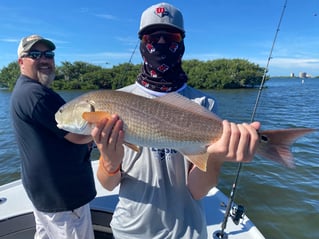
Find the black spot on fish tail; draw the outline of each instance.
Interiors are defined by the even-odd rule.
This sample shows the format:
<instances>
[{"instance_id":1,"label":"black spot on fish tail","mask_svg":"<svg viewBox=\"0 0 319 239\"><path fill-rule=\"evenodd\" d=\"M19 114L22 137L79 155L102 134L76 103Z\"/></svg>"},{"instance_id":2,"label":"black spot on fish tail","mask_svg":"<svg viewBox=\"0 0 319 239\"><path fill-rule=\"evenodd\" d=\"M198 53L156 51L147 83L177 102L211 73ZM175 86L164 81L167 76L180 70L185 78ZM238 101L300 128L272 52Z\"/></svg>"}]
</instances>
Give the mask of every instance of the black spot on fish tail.
<instances>
[{"instance_id":1,"label":"black spot on fish tail","mask_svg":"<svg viewBox=\"0 0 319 239\"><path fill-rule=\"evenodd\" d=\"M256 154L266 159L272 160L282 164L293 169L294 165L294 161L292 153L290 149L294 141L300 137L306 134L314 131L314 129L304 128L289 128L291 129L270 130L259 132L260 138L260 143L257 149Z\"/></svg>"}]
</instances>

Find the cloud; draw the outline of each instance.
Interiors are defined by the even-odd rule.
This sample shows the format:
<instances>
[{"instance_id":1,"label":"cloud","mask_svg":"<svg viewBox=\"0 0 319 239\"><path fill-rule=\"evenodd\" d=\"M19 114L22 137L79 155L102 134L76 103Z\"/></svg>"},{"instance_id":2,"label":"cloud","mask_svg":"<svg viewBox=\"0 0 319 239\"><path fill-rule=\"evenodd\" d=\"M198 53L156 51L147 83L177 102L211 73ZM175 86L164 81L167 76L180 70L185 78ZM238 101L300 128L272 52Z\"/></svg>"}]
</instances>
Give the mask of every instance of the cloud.
<instances>
[{"instance_id":1,"label":"cloud","mask_svg":"<svg viewBox=\"0 0 319 239\"><path fill-rule=\"evenodd\" d=\"M20 40L12 38L2 38L1 40L0 38L0 42L1 42L16 43L20 41Z\"/></svg>"},{"instance_id":2,"label":"cloud","mask_svg":"<svg viewBox=\"0 0 319 239\"><path fill-rule=\"evenodd\" d=\"M311 67L315 66L319 68L319 57L318 59L314 58L303 59L297 58L276 58L272 60L273 64L279 65L282 67L287 67L293 65L297 65L303 67Z\"/></svg>"},{"instance_id":3,"label":"cloud","mask_svg":"<svg viewBox=\"0 0 319 239\"><path fill-rule=\"evenodd\" d=\"M108 14L95 14L95 16L101 18L109 20L118 20L118 18L112 15Z\"/></svg>"}]
</instances>

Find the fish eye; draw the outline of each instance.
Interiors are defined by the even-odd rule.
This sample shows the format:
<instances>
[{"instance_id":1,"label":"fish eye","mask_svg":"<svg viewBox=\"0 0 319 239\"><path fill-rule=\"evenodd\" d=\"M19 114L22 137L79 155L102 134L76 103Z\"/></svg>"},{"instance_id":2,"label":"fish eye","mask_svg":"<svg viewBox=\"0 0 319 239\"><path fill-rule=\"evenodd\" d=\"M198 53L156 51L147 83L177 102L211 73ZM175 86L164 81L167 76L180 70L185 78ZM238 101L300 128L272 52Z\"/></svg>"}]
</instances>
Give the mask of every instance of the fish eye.
<instances>
[{"instance_id":1,"label":"fish eye","mask_svg":"<svg viewBox=\"0 0 319 239\"><path fill-rule=\"evenodd\" d=\"M261 137L261 142L267 143L268 141L268 137L264 135L261 135L260 139Z\"/></svg>"}]
</instances>

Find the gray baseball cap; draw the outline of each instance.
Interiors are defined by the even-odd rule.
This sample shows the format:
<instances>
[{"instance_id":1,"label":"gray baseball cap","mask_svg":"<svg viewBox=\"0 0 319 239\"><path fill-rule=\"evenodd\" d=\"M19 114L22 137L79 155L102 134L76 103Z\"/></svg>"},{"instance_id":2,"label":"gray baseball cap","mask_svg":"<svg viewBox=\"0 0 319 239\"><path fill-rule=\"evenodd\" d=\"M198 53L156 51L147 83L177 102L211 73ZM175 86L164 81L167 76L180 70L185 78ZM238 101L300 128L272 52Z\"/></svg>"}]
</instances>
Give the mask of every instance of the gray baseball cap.
<instances>
[{"instance_id":1,"label":"gray baseball cap","mask_svg":"<svg viewBox=\"0 0 319 239\"><path fill-rule=\"evenodd\" d=\"M55 45L53 42L38 35L31 35L21 39L17 52L18 54L18 58L20 58L31 49L33 45L39 42L41 42L45 44L50 50L55 50Z\"/></svg>"},{"instance_id":2,"label":"gray baseball cap","mask_svg":"<svg viewBox=\"0 0 319 239\"><path fill-rule=\"evenodd\" d=\"M145 31L158 27L164 27L166 26L175 28L180 31L183 35L185 34L183 16L180 10L173 6L167 3L159 3L148 8L143 12L141 17L140 26L138 34L140 38L141 38Z\"/></svg>"}]
</instances>

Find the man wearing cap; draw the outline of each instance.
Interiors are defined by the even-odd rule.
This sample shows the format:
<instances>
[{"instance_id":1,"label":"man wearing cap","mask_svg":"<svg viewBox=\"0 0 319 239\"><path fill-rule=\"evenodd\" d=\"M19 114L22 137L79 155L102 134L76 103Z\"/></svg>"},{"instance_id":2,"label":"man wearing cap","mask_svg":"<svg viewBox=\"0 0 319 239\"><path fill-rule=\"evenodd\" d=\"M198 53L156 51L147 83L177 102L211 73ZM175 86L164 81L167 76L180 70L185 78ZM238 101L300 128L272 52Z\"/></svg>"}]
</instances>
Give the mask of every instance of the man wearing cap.
<instances>
[{"instance_id":1,"label":"man wearing cap","mask_svg":"<svg viewBox=\"0 0 319 239\"><path fill-rule=\"evenodd\" d=\"M235 124L227 121L223 122L223 134L220 140L208 147L207 152L210 154L207 167L207 172L203 172L189 162L178 151L171 149L143 148L136 152L127 147L122 145L125 132L123 132L123 123L116 114L110 120L101 122L93 129L92 135L101 154L101 162L99 166L97 175L102 186L109 190L111 190L120 184L119 200L111 222L114 237L123 239L142 238L207 238L205 215L202 209L200 199L205 196L212 187L217 185L219 175L223 161L251 161L254 155L258 138L256 130L261 125L257 122L250 124ZM144 63L135 83L120 90L151 98L161 96L171 92L176 92L196 102L211 111L215 111L215 100L209 96L187 85L187 76L182 68L182 58L185 49L183 40L185 36L182 12L166 2L151 6L142 13L138 35L140 39L140 50Z\"/></svg>"},{"instance_id":2,"label":"man wearing cap","mask_svg":"<svg viewBox=\"0 0 319 239\"><path fill-rule=\"evenodd\" d=\"M58 128L54 117L56 112L65 102L62 98L49 87L55 76L55 67L54 56L55 44L49 40L37 35L32 35L22 39L18 48L18 60L21 74L17 81L11 96L11 115L16 138L20 152L21 162L21 176L24 187L33 205L36 224L36 233L34 238L39 239L55 238L64 239L77 238L90 239L94 238L89 205L88 203L95 197L96 193L90 159L90 145L92 137L72 134Z\"/></svg>"}]
</instances>

